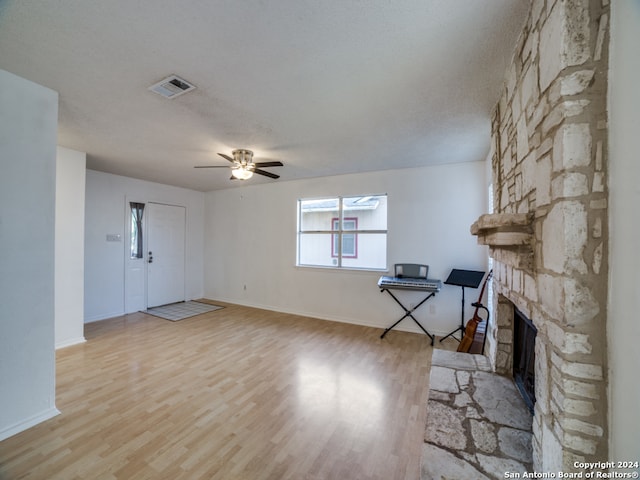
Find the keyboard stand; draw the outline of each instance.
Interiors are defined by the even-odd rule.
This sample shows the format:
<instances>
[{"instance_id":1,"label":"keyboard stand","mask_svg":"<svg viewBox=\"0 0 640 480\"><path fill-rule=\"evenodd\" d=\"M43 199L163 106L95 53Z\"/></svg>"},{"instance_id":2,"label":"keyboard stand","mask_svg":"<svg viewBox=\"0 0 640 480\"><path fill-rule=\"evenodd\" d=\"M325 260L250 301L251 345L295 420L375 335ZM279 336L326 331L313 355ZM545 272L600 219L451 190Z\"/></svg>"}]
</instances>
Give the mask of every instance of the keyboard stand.
<instances>
[{"instance_id":1,"label":"keyboard stand","mask_svg":"<svg viewBox=\"0 0 640 480\"><path fill-rule=\"evenodd\" d=\"M434 343L434 336L429 333L417 320L413 315L414 310L415 311L428 300L435 295L436 292L432 292L413 308L410 310L407 309L390 290L390 288L381 288L381 292L386 291L401 307L405 311L405 315L403 316L392 325L386 329L384 331L380 338L384 338L386 334L396 326L403 320L409 316L418 326L431 340L432 347Z\"/></svg>"}]
</instances>

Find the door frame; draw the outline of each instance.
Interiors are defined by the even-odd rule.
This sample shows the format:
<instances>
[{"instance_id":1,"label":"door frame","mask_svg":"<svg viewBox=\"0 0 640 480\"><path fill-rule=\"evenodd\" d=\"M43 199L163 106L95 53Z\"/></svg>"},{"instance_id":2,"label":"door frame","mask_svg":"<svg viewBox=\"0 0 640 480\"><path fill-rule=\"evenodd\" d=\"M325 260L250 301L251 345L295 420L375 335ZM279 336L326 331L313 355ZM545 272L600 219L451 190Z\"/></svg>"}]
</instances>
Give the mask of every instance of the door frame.
<instances>
[{"instance_id":1,"label":"door frame","mask_svg":"<svg viewBox=\"0 0 640 480\"><path fill-rule=\"evenodd\" d=\"M147 275L146 268L147 257L146 232L147 217L146 212L147 201L136 196L125 196L124 215L125 226L124 230L125 234L125 239L123 247L124 267L124 288L123 297L125 314L145 310L147 306L146 287L146 279ZM143 240L143 257L139 260L143 263L142 268L143 271L141 277L137 279L132 278L131 271L131 266L132 260L130 256L130 246L132 230L131 225L131 213L130 202L143 203L145 206L142 222ZM136 297L131 294L135 291L141 292L140 298L136 300Z\"/></svg>"},{"instance_id":2,"label":"door frame","mask_svg":"<svg viewBox=\"0 0 640 480\"><path fill-rule=\"evenodd\" d=\"M187 290L187 266L186 262L188 245L187 234L188 206L159 200L150 200L141 198L138 196L130 196L125 196L124 215L124 223L125 240L123 243L124 273L124 283L123 302L125 314L146 310L148 306L148 210L148 204L157 204L184 208L185 212L185 220L184 233L185 239L184 280L183 285L185 302L187 298L186 294ZM143 258L139 259L144 263L142 276L137 282L130 276L130 263L131 215L130 202L144 203L145 207L142 221L143 225ZM137 300L129 293L137 289L142 292L141 299Z\"/></svg>"}]
</instances>

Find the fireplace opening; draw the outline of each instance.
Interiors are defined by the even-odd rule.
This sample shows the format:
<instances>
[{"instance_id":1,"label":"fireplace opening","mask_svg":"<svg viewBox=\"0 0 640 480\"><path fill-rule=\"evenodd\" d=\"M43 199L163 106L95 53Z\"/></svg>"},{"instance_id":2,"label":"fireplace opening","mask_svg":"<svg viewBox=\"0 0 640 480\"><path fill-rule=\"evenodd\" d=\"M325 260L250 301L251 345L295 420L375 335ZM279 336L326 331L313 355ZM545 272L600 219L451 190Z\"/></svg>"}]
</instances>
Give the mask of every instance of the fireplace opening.
<instances>
[{"instance_id":1,"label":"fireplace opening","mask_svg":"<svg viewBox=\"0 0 640 480\"><path fill-rule=\"evenodd\" d=\"M513 351L513 377L517 387L521 394L529 410L533 413L535 401L535 341L537 330L531 321L516 308L514 306L514 317L513 330L514 334Z\"/></svg>"}]
</instances>

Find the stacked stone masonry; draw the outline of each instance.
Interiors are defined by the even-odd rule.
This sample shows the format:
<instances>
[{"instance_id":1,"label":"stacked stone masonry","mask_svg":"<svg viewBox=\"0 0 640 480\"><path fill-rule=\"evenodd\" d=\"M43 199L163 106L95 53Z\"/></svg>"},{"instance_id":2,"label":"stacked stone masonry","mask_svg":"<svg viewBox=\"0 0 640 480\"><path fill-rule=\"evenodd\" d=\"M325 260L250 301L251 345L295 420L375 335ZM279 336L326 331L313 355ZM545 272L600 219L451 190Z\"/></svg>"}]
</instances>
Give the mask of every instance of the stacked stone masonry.
<instances>
[{"instance_id":1,"label":"stacked stone masonry","mask_svg":"<svg viewBox=\"0 0 640 480\"><path fill-rule=\"evenodd\" d=\"M605 339L607 280L607 93L609 4L606 0L533 0L528 18L516 48L512 63L507 72L503 92L492 119L492 148L491 155L494 193L494 211L498 214L528 214L532 217L529 257L524 259L522 249L498 245L489 247L494 261L494 310L496 318L488 332L487 349L493 368L500 373L511 373L513 304L537 327L535 375L536 402L533 423L533 465L537 471L574 471L574 461L607 461L606 422L606 344Z\"/></svg>"},{"instance_id":2,"label":"stacked stone masonry","mask_svg":"<svg viewBox=\"0 0 640 480\"><path fill-rule=\"evenodd\" d=\"M518 395L515 385L509 378L491 372L487 357L434 349L432 361L427 419L421 478L427 480L447 478L483 480L505 478L505 471L521 475L532 470L531 427L531 415L524 402Z\"/></svg>"}]
</instances>

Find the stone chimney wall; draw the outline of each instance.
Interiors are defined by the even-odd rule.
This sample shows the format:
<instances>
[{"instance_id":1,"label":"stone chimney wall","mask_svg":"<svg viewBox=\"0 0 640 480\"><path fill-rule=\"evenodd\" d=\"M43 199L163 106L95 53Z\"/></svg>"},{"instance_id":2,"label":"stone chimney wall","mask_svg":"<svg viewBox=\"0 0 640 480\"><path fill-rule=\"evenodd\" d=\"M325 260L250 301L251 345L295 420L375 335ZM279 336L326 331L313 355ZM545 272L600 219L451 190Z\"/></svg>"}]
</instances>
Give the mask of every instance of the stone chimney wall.
<instances>
[{"instance_id":1,"label":"stone chimney wall","mask_svg":"<svg viewBox=\"0 0 640 480\"><path fill-rule=\"evenodd\" d=\"M530 240L512 246L488 243L494 262L494 318L488 331L487 350L494 369L502 373L510 373L512 366L511 341L512 337L513 305L532 320L537 329L535 360L534 468L538 471L576 471L574 461L607 461L606 331L608 255L607 208L607 95L609 0L532 0L531 9L506 76L503 92L492 118L492 171L495 216L530 218L530 224L519 229L530 232Z\"/></svg>"}]
</instances>

